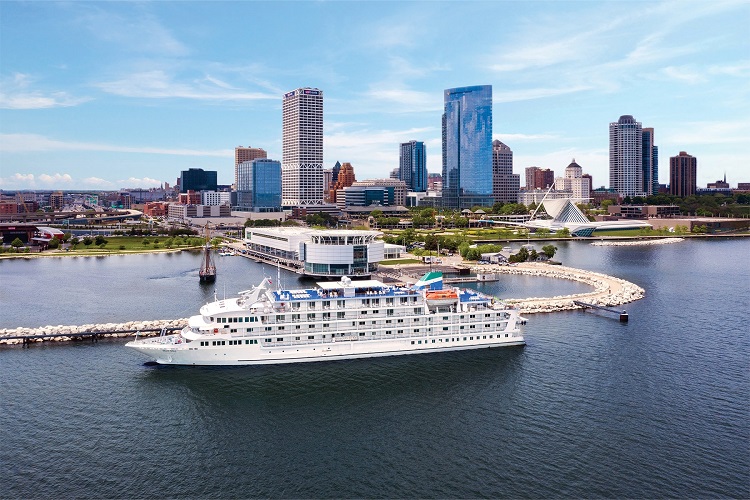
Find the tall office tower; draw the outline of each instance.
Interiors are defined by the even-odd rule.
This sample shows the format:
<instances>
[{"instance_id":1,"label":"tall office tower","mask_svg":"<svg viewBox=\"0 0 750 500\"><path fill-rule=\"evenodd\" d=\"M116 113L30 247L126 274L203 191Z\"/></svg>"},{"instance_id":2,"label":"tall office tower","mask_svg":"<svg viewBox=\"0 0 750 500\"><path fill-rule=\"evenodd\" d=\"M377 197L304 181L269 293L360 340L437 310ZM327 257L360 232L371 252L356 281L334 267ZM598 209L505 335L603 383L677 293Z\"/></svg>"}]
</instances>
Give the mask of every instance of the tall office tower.
<instances>
[{"instance_id":1,"label":"tall office tower","mask_svg":"<svg viewBox=\"0 0 750 500\"><path fill-rule=\"evenodd\" d=\"M282 106L282 202L284 206L318 205L323 203L323 92L318 89L308 88L300 88L284 94Z\"/></svg>"},{"instance_id":2,"label":"tall office tower","mask_svg":"<svg viewBox=\"0 0 750 500\"><path fill-rule=\"evenodd\" d=\"M495 202L492 193L492 151L492 85L485 85L448 89L444 91L444 113L442 117L442 176L443 182L442 201L443 207L463 209L477 205L490 206Z\"/></svg>"},{"instance_id":3,"label":"tall office tower","mask_svg":"<svg viewBox=\"0 0 750 500\"><path fill-rule=\"evenodd\" d=\"M203 190L216 191L217 189L217 171L205 171L199 168L190 168L187 170L181 172L180 181L180 192L185 193L189 191L194 191L198 192Z\"/></svg>"},{"instance_id":4,"label":"tall office tower","mask_svg":"<svg viewBox=\"0 0 750 500\"><path fill-rule=\"evenodd\" d=\"M399 179L405 182L409 191L418 192L423 192L427 190L427 179L426 152L424 142L416 141L405 142L400 144L399 175Z\"/></svg>"},{"instance_id":5,"label":"tall office tower","mask_svg":"<svg viewBox=\"0 0 750 500\"><path fill-rule=\"evenodd\" d=\"M541 189L547 189L552 186L555 180L554 173L551 169L543 169L533 166L525 168L526 186L526 190Z\"/></svg>"},{"instance_id":6,"label":"tall office tower","mask_svg":"<svg viewBox=\"0 0 750 500\"><path fill-rule=\"evenodd\" d=\"M341 168L341 163L337 160L332 170L331 186L335 185L336 181L337 183L339 173Z\"/></svg>"},{"instance_id":7,"label":"tall office tower","mask_svg":"<svg viewBox=\"0 0 750 500\"><path fill-rule=\"evenodd\" d=\"M617 122L610 123L609 130L609 165L610 187L623 196L643 196L645 193L643 189L643 152L642 143L643 137L642 124L638 122L630 115L622 115Z\"/></svg>"},{"instance_id":8,"label":"tall office tower","mask_svg":"<svg viewBox=\"0 0 750 500\"><path fill-rule=\"evenodd\" d=\"M642 133L642 159L643 191L647 196L658 194L658 147L654 145L654 128L643 128Z\"/></svg>"},{"instance_id":9,"label":"tall office tower","mask_svg":"<svg viewBox=\"0 0 750 500\"><path fill-rule=\"evenodd\" d=\"M351 163L346 162L341 165L337 181L333 186L329 194L329 201L336 204L337 198L337 191L351 186L356 180L354 170Z\"/></svg>"},{"instance_id":10,"label":"tall office tower","mask_svg":"<svg viewBox=\"0 0 750 500\"><path fill-rule=\"evenodd\" d=\"M670 158L670 194L682 197L684 197L696 194L697 178L697 159L682 150L678 155Z\"/></svg>"},{"instance_id":11,"label":"tall office tower","mask_svg":"<svg viewBox=\"0 0 750 500\"><path fill-rule=\"evenodd\" d=\"M281 207L281 193L282 189L281 172L281 165L278 161L265 158L261 158L250 161L242 162L238 165L237 204L241 209L259 212L279 211Z\"/></svg>"},{"instance_id":12,"label":"tall office tower","mask_svg":"<svg viewBox=\"0 0 750 500\"><path fill-rule=\"evenodd\" d=\"M257 148L238 146L235 149L235 161L234 178L235 190L238 182L238 165L243 162L261 158L267 158L267 152L261 148Z\"/></svg>"},{"instance_id":13,"label":"tall office tower","mask_svg":"<svg viewBox=\"0 0 750 500\"><path fill-rule=\"evenodd\" d=\"M495 202L512 203L516 203L518 198L518 193L520 189L520 174L513 174L513 153L511 149L499 140L492 141L493 149L493 173L492 177L493 195Z\"/></svg>"}]
</instances>

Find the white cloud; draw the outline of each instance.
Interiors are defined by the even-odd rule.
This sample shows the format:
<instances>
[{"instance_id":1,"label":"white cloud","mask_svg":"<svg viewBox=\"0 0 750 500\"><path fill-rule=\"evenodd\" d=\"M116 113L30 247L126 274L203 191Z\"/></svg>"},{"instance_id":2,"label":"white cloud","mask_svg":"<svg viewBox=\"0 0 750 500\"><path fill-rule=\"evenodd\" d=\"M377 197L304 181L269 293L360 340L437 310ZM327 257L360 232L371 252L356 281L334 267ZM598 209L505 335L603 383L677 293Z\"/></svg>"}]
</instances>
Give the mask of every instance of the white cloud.
<instances>
[{"instance_id":1,"label":"white cloud","mask_svg":"<svg viewBox=\"0 0 750 500\"><path fill-rule=\"evenodd\" d=\"M81 180L83 185L89 187L93 187L101 189L110 189L115 187L114 183L105 179L100 178L96 177L88 177Z\"/></svg>"},{"instance_id":2,"label":"white cloud","mask_svg":"<svg viewBox=\"0 0 750 500\"><path fill-rule=\"evenodd\" d=\"M149 70L129 74L121 78L96 84L94 85L104 92L125 97L144 98L177 98L218 101L241 101L267 99L279 100L279 94L245 91L231 87L230 85L213 77L207 76L186 83L177 81L164 70Z\"/></svg>"},{"instance_id":3,"label":"white cloud","mask_svg":"<svg viewBox=\"0 0 750 500\"><path fill-rule=\"evenodd\" d=\"M230 149L224 150L197 150L178 148L135 147L71 141L69 142L57 140L34 134L0 134L0 151L8 153L22 153L46 151L96 151L126 153L170 155L183 156L226 157L233 157L234 151Z\"/></svg>"},{"instance_id":4,"label":"white cloud","mask_svg":"<svg viewBox=\"0 0 750 500\"><path fill-rule=\"evenodd\" d=\"M92 99L87 97L74 97L63 91L45 91L31 88L34 83L34 79L29 75L21 73L14 73L11 77L7 77L0 80L0 108L5 109L40 109L60 107L69 107L79 105Z\"/></svg>"},{"instance_id":5,"label":"white cloud","mask_svg":"<svg viewBox=\"0 0 750 500\"><path fill-rule=\"evenodd\" d=\"M39 182L45 185L52 185L57 186L61 184L69 185L73 179L69 174L65 173L65 174L56 173L52 175L46 174L40 174L38 177Z\"/></svg>"},{"instance_id":6,"label":"white cloud","mask_svg":"<svg viewBox=\"0 0 750 500\"><path fill-rule=\"evenodd\" d=\"M734 144L748 150L750 134L750 119L744 120L714 122L716 121L706 121L688 122L678 129L668 129L661 133L661 143L666 146L670 146L684 150L692 145L713 145Z\"/></svg>"},{"instance_id":7,"label":"white cloud","mask_svg":"<svg viewBox=\"0 0 750 500\"><path fill-rule=\"evenodd\" d=\"M128 188L134 188L139 187L143 188L154 187L158 187L161 185L161 181L147 177L141 178L128 177L130 178L123 180L118 180L117 182L121 187Z\"/></svg>"},{"instance_id":8,"label":"white cloud","mask_svg":"<svg viewBox=\"0 0 750 500\"><path fill-rule=\"evenodd\" d=\"M74 4L75 8L80 9L79 18L79 23L99 40L112 44L123 50L159 55L184 56L191 51L181 42L151 14L146 12L140 12L130 15L108 11L103 8L104 4Z\"/></svg>"}]
</instances>

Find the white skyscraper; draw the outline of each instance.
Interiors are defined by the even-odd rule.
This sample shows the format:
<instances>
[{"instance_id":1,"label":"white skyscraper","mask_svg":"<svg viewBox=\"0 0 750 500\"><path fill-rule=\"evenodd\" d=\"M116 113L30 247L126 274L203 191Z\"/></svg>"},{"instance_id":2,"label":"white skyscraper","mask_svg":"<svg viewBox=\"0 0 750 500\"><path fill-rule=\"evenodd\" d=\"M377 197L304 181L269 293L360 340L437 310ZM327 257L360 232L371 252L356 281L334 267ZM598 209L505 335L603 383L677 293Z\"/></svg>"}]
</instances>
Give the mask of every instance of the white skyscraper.
<instances>
[{"instance_id":1,"label":"white skyscraper","mask_svg":"<svg viewBox=\"0 0 750 500\"><path fill-rule=\"evenodd\" d=\"M617 122L610 123L609 143L610 147L609 156L609 165L610 187L623 196L641 196L645 195L643 187L642 150L642 124L638 122L630 115L622 115Z\"/></svg>"},{"instance_id":2,"label":"white skyscraper","mask_svg":"<svg viewBox=\"0 0 750 500\"><path fill-rule=\"evenodd\" d=\"M324 195L323 186L323 92L318 89L308 88L300 88L284 94L282 112L283 126L282 149L282 205L289 207L322 204Z\"/></svg>"}]
</instances>

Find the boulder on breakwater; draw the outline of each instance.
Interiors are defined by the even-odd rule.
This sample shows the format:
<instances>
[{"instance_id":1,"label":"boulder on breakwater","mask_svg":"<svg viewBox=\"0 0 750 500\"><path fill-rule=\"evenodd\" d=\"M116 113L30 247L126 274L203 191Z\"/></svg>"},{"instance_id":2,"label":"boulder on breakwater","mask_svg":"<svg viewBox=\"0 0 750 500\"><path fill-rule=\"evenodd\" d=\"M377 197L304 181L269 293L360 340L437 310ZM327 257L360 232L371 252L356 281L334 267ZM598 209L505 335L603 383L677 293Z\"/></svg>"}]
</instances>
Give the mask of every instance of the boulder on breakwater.
<instances>
[{"instance_id":1,"label":"boulder on breakwater","mask_svg":"<svg viewBox=\"0 0 750 500\"><path fill-rule=\"evenodd\" d=\"M119 323L89 324L68 326L64 325L50 325L33 328L25 327L0 329L0 344L18 344L23 343L24 339L6 337L31 337L44 335L48 337L35 339L31 338L26 340L35 342L50 341L65 341L81 339L81 334L95 333L103 337L128 337L135 336L138 331L141 336L150 336L157 335L163 328L172 329L182 328L187 325L187 319L134 321Z\"/></svg>"}]
</instances>

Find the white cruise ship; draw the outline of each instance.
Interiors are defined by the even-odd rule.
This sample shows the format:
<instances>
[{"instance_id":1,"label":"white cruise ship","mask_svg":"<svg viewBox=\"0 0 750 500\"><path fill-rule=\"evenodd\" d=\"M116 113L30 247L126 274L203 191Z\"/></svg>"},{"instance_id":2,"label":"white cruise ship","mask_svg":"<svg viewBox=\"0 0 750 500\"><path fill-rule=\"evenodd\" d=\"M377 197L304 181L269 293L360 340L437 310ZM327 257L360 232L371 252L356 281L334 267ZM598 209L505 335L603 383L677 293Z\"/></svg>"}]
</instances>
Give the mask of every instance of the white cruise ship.
<instances>
[{"instance_id":1,"label":"white cruise ship","mask_svg":"<svg viewBox=\"0 0 750 500\"><path fill-rule=\"evenodd\" d=\"M517 309L509 307L494 298L472 290L442 287L442 274L433 272L427 274L412 288L394 287L375 280L353 281L344 276L340 281L317 283L317 288L294 290L274 290L268 277L258 286L243 292L236 298L215 301L201 307L200 314L190 318L187 326L178 333L130 341L125 345L146 355L158 364L191 365L241 365L290 363L400 355L525 345L519 326L523 322Z\"/></svg>"}]
</instances>

